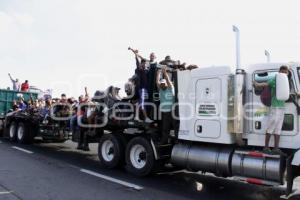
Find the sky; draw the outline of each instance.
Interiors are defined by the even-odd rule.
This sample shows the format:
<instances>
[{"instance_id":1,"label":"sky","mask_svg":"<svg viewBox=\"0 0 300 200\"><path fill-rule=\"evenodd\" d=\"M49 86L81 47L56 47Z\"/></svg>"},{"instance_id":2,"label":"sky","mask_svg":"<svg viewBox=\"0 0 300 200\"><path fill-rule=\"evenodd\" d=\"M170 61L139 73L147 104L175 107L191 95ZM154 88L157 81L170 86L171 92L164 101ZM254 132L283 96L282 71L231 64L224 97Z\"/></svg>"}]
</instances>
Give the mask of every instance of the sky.
<instances>
[{"instance_id":1,"label":"sky","mask_svg":"<svg viewBox=\"0 0 300 200\"><path fill-rule=\"evenodd\" d=\"M18 78L22 81L28 79L31 85L44 89L53 89L54 97L66 92L68 96L77 96L83 93L86 85L92 95L95 90L103 90L110 85L115 85L122 88L127 79L134 73L135 63L133 54L127 50L129 46L139 50L143 56L148 57L151 52L155 52L160 61L168 54L174 59L204 67L215 65L228 65L234 67L235 63L234 34L232 30L232 25L237 25L241 32L241 60L242 66L266 61L264 50L269 50L271 54L271 60L275 62L282 62L299 61L300 43L300 23L299 2L295 0L278 1L274 0L228 0L224 1L212 0L153 0L149 1L141 0L112 1L90 0L0 0L0 88L12 87L7 74L11 73L14 78Z\"/></svg>"}]
</instances>

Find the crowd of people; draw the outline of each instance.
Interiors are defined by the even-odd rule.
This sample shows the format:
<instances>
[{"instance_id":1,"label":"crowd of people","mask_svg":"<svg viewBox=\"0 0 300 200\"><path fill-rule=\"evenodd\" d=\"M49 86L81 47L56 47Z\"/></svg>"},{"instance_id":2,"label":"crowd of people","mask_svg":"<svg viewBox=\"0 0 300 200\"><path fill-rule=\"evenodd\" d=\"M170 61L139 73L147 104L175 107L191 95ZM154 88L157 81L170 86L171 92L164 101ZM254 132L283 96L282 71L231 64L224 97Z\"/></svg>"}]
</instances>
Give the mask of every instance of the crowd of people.
<instances>
[{"instance_id":1,"label":"crowd of people","mask_svg":"<svg viewBox=\"0 0 300 200\"><path fill-rule=\"evenodd\" d=\"M137 110L134 120L143 123L152 123L158 120L148 103L154 103L159 108L161 116L160 125L162 132L160 143L163 144L167 143L171 129L178 130L178 124L173 115L175 109L174 105L175 101L175 88L174 88L172 72L179 70L190 70L198 67L194 65L185 66L187 64L172 60L170 56L166 56L164 60L157 62L155 54L151 53L148 60L141 56L138 51L128 48L134 53L136 62L136 67L134 75L131 77L125 85L125 90L127 97L121 98L119 94L120 88L112 86L110 86L105 92L97 91L94 96L101 94L105 94L109 97L106 103L112 105L108 105L109 108L117 101L125 101L133 104ZM27 109L35 111L44 117L49 116L53 114L57 117L70 117L69 125L70 129L73 133L78 129L83 117L87 115L89 105L90 106L94 104L88 93L87 88L85 88L85 94L78 97L78 99L72 98L67 98L66 94L62 94L60 98L35 99L31 96L29 100L25 101L21 95L18 100L13 102L13 111L23 111ZM29 84L27 80L24 83L20 84L19 79L15 79L9 74L10 79L13 85L13 90L24 92L29 92ZM84 141L85 134L81 132L77 149L89 150L88 143ZM177 135L176 130L174 135Z\"/></svg>"},{"instance_id":2,"label":"crowd of people","mask_svg":"<svg viewBox=\"0 0 300 200\"><path fill-rule=\"evenodd\" d=\"M166 56L164 60L157 62L155 53L151 53L148 60L140 55L138 50L133 49L129 47L128 49L134 53L136 62L136 66L135 73L128 81L125 85L125 90L128 95L131 94L133 103L138 104L137 108L140 110L142 119L145 123L152 123L154 118L157 118L151 110L151 106L147 108L148 103L154 103L159 109L161 118L160 122L161 122L160 126L162 130L162 136L160 142L162 145L168 142L170 131L173 128L175 132L175 138L177 138L177 133L179 124L175 117L176 109L174 105L175 101L175 93L173 72L177 70L191 70L198 67L195 65L186 65L186 63L181 63L179 60L177 61L172 60L170 56ZM140 116L139 115L135 116L137 121L141 121ZM135 90L131 89L134 85ZM131 93L135 91L134 94Z\"/></svg>"}]
</instances>

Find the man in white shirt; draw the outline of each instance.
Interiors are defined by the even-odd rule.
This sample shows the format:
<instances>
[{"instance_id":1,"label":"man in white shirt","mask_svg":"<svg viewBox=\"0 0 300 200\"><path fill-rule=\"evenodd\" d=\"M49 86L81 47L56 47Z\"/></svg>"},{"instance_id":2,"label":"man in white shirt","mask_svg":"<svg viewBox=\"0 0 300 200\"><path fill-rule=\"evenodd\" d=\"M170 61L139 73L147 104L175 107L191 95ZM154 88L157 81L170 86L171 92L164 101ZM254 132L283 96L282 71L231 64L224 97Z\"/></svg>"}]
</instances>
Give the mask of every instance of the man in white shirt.
<instances>
[{"instance_id":1,"label":"man in white shirt","mask_svg":"<svg viewBox=\"0 0 300 200\"><path fill-rule=\"evenodd\" d=\"M8 76L9 75L11 82L12 80L13 86L13 90L18 91L20 91L20 87L21 85L18 79L16 79L14 80L10 74L9 72Z\"/></svg>"}]
</instances>

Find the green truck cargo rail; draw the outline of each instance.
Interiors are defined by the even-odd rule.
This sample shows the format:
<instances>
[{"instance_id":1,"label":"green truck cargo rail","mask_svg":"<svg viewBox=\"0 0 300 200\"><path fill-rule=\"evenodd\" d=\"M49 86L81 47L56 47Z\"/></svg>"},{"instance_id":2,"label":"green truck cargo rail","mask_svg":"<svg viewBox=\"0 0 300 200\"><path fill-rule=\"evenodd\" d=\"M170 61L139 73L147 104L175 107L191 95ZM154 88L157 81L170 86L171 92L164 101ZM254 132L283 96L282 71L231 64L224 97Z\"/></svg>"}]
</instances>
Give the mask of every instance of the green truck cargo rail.
<instances>
[{"instance_id":1,"label":"green truck cargo rail","mask_svg":"<svg viewBox=\"0 0 300 200\"><path fill-rule=\"evenodd\" d=\"M23 92L16 91L12 90L6 90L0 89L0 119L3 119L10 109L12 109L12 105L14 100L18 100L21 95L22 95L25 100L26 101L28 101L30 99L30 95L32 95L33 99L37 99L38 94L37 93Z\"/></svg>"}]
</instances>

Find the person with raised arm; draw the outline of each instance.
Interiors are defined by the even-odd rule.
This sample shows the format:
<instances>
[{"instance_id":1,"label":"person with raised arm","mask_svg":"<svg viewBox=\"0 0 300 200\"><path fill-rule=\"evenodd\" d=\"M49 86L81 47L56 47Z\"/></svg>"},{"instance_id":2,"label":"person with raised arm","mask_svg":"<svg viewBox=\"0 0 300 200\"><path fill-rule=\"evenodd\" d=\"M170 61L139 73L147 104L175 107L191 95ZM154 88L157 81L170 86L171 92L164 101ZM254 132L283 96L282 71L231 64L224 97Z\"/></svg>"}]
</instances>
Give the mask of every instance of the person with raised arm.
<instances>
[{"instance_id":1,"label":"person with raised arm","mask_svg":"<svg viewBox=\"0 0 300 200\"><path fill-rule=\"evenodd\" d=\"M142 113L144 118L144 122L148 123L152 123L153 121L148 116L146 109L146 105L145 105L149 98L148 88L149 82L148 78L149 70L146 66L147 61L143 59L140 60L142 61L139 61L140 57L138 53L138 50L134 50L130 48L129 49L135 54L136 64L136 68L135 73L138 77L138 82L139 102L139 109L140 109ZM138 119L139 122L138 116L135 117Z\"/></svg>"},{"instance_id":2,"label":"person with raised arm","mask_svg":"<svg viewBox=\"0 0 300 200\"><path fill-rule=\"evenodd\" d=\"M20 90L21 85L18 78L14 79L12 77L10 73L7 75L9 76L11 81L13 85L13 90L17 91L21 91Z\"/></svg>"},{"instance_id":3,"label":"person with raised arm","mask_svg":"<svg viewBox=\"0 0 300 200\"><path fill-rule=\"evenodd\" d=\"M175 115L174 109L175 98L175 94L174 87L171 81L167 72L166 68L165 67L157 73L156 82L157 86L159 90L160 104L159 108L161 115L162 138L161 139L159 143L162 145L167 143L172 126L175 132L175 136L177 139L178 124L179 124L174 115Z\"/></svg>"}]
</instances>

